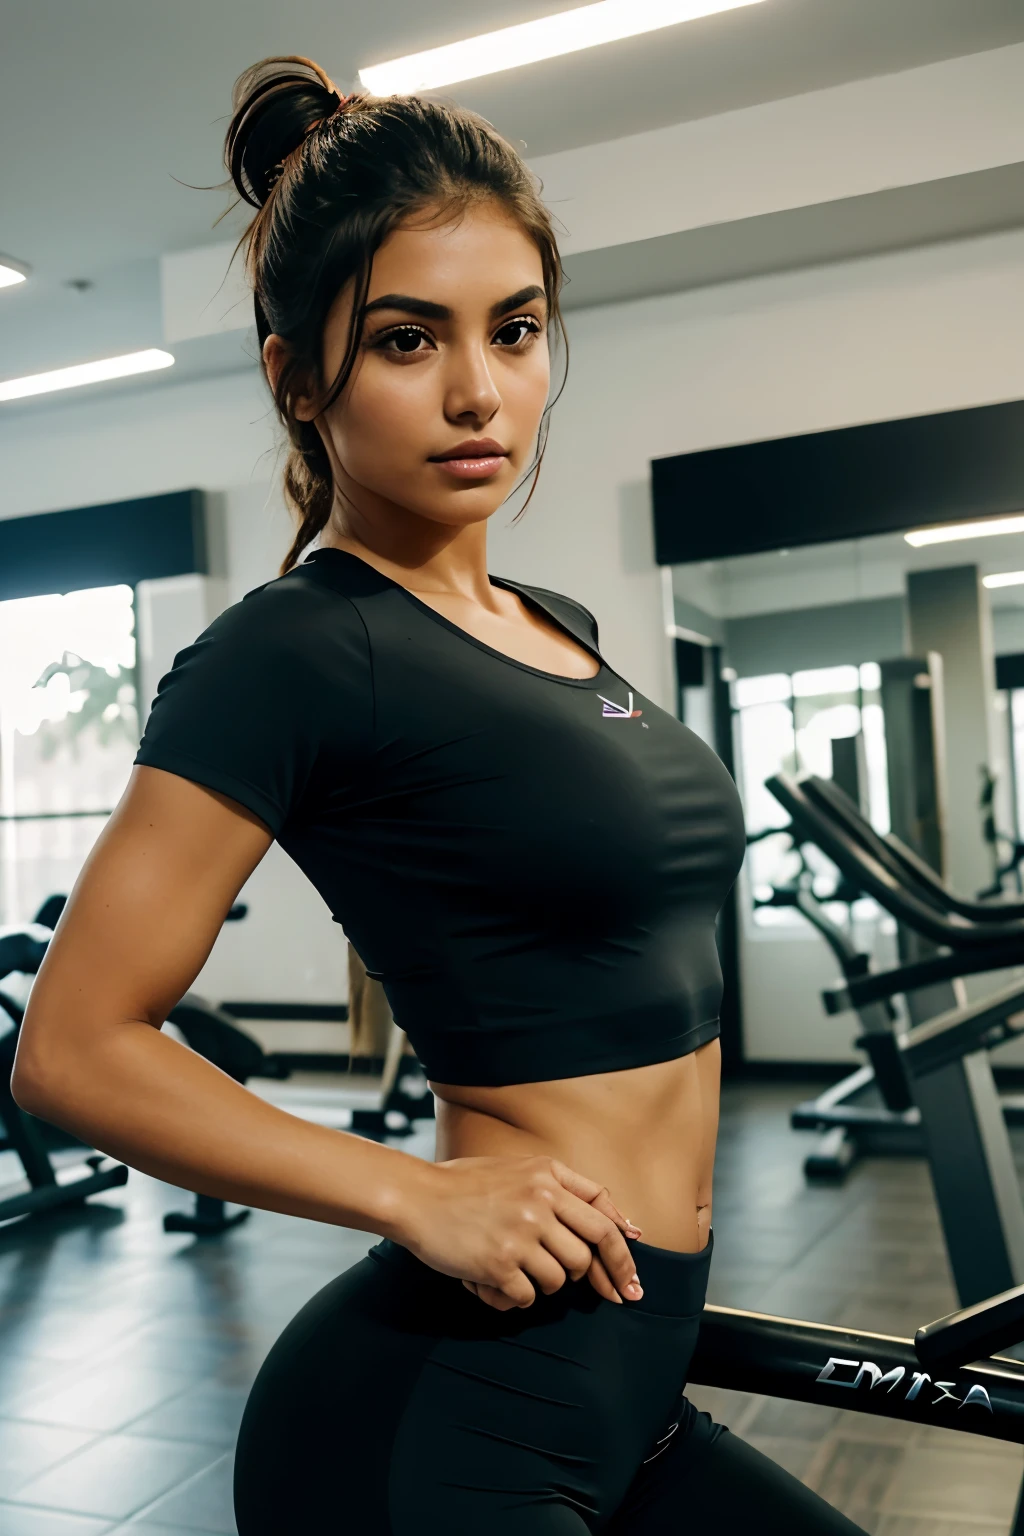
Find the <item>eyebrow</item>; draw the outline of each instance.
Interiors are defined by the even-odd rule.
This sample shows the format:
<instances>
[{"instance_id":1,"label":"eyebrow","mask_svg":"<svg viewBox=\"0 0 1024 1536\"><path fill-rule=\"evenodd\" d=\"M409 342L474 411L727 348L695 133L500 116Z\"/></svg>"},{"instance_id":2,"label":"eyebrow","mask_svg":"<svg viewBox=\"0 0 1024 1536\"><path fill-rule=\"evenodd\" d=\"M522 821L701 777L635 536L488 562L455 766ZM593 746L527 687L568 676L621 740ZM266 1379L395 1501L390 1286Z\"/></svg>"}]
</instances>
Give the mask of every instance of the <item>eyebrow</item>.
<instances>
[{"instance_id":1,"label":"eyebrow","mask_svg":"<svg viewBox=\"0 0 1024 1536\"><path fill-rule=\"evenodd\" d=\"M440 321L452 319L452 312L449 307L414 296L392 293L380 297L365 305L362 312L364 317L380 310L397 310L425 319ZM493 320L534 300L547 298L542 286L534 284L524 288L491 306L488 317Z\"/></svg>"}]
</instances>

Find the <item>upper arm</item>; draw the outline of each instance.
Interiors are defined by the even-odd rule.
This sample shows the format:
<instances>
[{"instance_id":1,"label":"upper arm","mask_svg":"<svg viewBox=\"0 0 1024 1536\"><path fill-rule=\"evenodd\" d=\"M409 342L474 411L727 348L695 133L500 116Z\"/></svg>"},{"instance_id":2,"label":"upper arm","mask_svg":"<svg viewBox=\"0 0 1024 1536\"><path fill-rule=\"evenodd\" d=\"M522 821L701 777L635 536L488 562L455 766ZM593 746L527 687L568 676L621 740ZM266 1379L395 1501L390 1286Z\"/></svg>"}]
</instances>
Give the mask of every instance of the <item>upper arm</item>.
<instances>
[{"instance_id":1,"label":"upper arm","mask_svg":"<svg viewBox=\"0 0 1024 1536\"><path fill-rule=\"evenodd\" d=\"M160 1025L200 971L239 889L291 817L314 813L323 792L338 797L364 763L371 732L372 702L365 634L358 616L331 594L284 582L252 594L220 616L176 661L159 686L127 790L82 869L30 996L18 1066L21 1079L55 1068L54 1042L71 1051L86 1033L131 1019Z\"/></svg>"},{"instance_id":2,"label":"upper arm","mask_svg":"<svg viewBox=\"0 0 1024 1536\"><path fill-rule=\"evenodd\" d=\"M156 768L137 767L121 800L85 862L33 984L19 1046L17 1076L23 1085L51 1077L79 1046L86 1053L98 1030L116 1028L129 1021L145 1021L159 1028L202 968L236 895L273 840L270 830L248 809L217 792Z\"/></svg>"}]
</instances>

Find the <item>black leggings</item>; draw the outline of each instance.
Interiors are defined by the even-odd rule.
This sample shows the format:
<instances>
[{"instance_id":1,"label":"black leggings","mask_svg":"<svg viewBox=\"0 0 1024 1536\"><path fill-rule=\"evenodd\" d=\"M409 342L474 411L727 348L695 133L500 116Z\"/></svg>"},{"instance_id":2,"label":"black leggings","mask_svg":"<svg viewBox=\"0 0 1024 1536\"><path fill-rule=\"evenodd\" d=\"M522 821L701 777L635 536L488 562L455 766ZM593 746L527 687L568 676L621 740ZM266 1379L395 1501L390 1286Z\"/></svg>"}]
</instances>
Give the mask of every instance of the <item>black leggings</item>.
<instances>
[{"instance_id":1,"label":"black leggings","mask_svg":"<svg viewBox=\"0 0 1024 1536\"><path fill-rule=\"evenodd\" d=\"M308 1302L274 1345L254 1384L241 1427L234 1477L238 1536L533 1536L691 1536L756 1529L758 1536L855 1536L858 1528L787 1473L692 1406L682 1392L704 1302L712 1248L686 1255L631 1241L645 1296L619 1305L601 1299L585 1279L502 1314L388 1239Z\"/></svg>"}]
</instances>

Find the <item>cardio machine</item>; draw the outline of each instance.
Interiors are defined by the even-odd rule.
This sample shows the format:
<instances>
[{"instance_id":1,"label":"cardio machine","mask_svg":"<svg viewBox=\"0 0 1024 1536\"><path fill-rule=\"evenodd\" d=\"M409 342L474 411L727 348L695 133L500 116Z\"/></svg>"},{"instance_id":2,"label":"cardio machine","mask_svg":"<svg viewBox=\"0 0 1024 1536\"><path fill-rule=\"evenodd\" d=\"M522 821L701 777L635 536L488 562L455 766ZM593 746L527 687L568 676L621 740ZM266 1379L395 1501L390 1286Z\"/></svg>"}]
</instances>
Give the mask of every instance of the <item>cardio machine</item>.
<instances>
[{"instance_id":1,"label":"cardio machine","mask_svg":"<svg viewBox=\"0 0 1024 1536\"><path fill-rule=\"evenodd\" d=\"M879 838L837 787L810 774L797 778L780 774L767 782L803 839L814 842L853 884L876 901L909 930L935 945L933 952L881 973L866 968L823 993L828 1013L856 1010L866 1037L885 1034L885 1047L903 1069L927 1156L954 1280L962 1303L969 1305L1024 1282L1024 1208L1002 1106L994 1084L988 1050L1024 1031L1024 976L979 1002L966 1005L957 983L962 976L1024 966L1024 919L1016 902L993 907L953 897L926 867ZM899 994L904 998L911 1028L900 1033L883 1007Z\"/></svg>"},{"instance_id":2,"label":"cardio machine","mask_svg":"<svg viewBox=\"0 0 1024 1536\"><path fill-rule=\"evenodd\" d=\"M795 1129L821 1131L819 1140L804 1162L807 1179L840 1180L861 1155L920 1154L923 1150L919 1114L913 1104L892 1039L898 1017L890 997L859 1010L863 1032L857 1042L870 1061L814 1099L796 1106L790 1120ZM789 830L795 842L821 842L815 832L831 821L892 877L894 891L917 896L934 914L951 920L945 928L930 930L915 920L922 908L892 910L919 956L937 953L939 946L956 950L972 946L971 923L987 933L992 923L994 952L1008 935L1000 925L1024 919L1024 902L960 899L916 852L894 835L879 835L847 794L832 781L809 774L795 779L778 774L766 785L794 818ZM769 904L796 905L828 943L847 982L859 979L871 969L871 957L854 949L845 933L829 920L809 891L797 903L781 887ZM1001 963L1024 964L1024 955L1009 962L996 954L991 964L973 965L907 991L904 1003L911 1021L917 1023L960 1004L965 1000L957 977L971 969L997 969ZM1024 1097L1006 1094L999 1100L1008 1125L1024 1124ZM845 872L840 877L849 892L853 882ZM788 785L802 787L795 801ZM885 908L886 900L872 892ZM956 921L967 918L966 928Z\"/></svg>"},{"instance_id":3,"label":"cardio machine","mask_svg":"<svg viewBox=\"0 0 1024 1536\"><path fill-rule=\"evenodd\" d=\"M819 1131L818 1139L804 1161L804 1173L809 1182L841 1182L856 1160L863 1156L923 1155L925 1149L920 1128L920 1116L912 1100L904 1066L891 1033L900 1015L890 998L879 1004L872 1021L877 1027L865 1030L855 1043L865 1052L869 1061L810 1100L795 1106L789 1120L794 1129ZM748 845L772 835L788 834L800 866L794 878L770 887L768 896L754 893L753 907L795 908L829 945L845 980L856 979L871 970L871 955L857 948L847 931L829 917L824 907L833 901L851 904L863 894L841 875L834 891L822 898L813 890L813 875L804 852L805 841L793 824L782 828L768 828L748 838Z\"/></svg>"}]
</instances>

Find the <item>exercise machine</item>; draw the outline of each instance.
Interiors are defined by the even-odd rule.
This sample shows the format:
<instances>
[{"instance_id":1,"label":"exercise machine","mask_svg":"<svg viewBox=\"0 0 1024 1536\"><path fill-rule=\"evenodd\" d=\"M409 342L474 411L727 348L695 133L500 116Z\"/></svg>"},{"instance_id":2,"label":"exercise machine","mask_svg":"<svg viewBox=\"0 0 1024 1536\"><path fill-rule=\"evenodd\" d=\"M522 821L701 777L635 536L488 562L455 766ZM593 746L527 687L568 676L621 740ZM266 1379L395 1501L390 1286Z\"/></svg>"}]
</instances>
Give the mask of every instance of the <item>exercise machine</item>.
<instances>
[{"instance_id":1,"label":"exercise machine","mask_svg":"<svg viewBox=\"0 0 1024 1536\"><path fill-rule=\"evenodd\" d=\"M710 1305L704 1309L696 1351L688 1374L689 1383L754 1393L959 1431L1024 1445L1024 1361L997 1353L1024 1345L1024 1285L1017 1284L994 1294L979 1294L960 1311L919 1328L913 1340ZM923 1100L925 1127L931 1127L931 1103L944 1097L950 1071L981 1056L994 1039L1024 1030L1024 985L908 1030L898 1038L910 1083ZM965 1184L957 1216L963 1235L951 1256L963 1304L969 1278L964 1252L976 1240L978 1220L988 1220L975 1191ZM1019 1497L1009 1536L1024 1536L1024 1497ZM871 978L877 992L881 979Z\"/></svg>"},{"instance_id":2,"label":"exercise machine","mask_svg":"<svg viewBox=\"0 0 1024 1536\"><path fill-rule=\"evenodd\" d=\"M0 1147L18 1152L30 1191L0 1201L0 1220L52 1208L126 1182L129 1169L96 1154L86 1158L89 1176L60 1181L48 1152L54 1143L69 1145L62 1132L20 1109L11 1095L10 1084L15 1048L25 1009L10 996L0 990L0 1013L8 1018L12 1026L0 1042L0 1115L7 1135ZM187 993L169 1013L167 1021L173 1024L190 1047L242 1085L251 1077L282 1078L289 1072L237 1025L234 1020L195 993ZM0 978L15 972L36 975L67 899L56 894L47 899L31 924L0 930ZM238 1225L251 1214L245 1208L229 1213L223 1199L196 1193L191 1211L166 1213L163 1220L164 1230L211 1237ZM238 921L247 914L245 904L236 904L227 915L227 920Z\"/></svg>"},{"instance_id":3,"label":"exercise machine","mask_svg":"<svg viewBox=\"0 0 1024 1536\"><path fill-rule=\"evenodd\" d=\"M1013 1290L920 1327L913 1340L709 1305L704 1310L696 1348L688 1373L688 1384L718 1387L961 1432L1024 1446L1024 1362L996 1353L1024 1342L1024 1287ZM1024 1536L1024 1487L1009 1528L1009 1536Z\"/></svg>"},{"instance_id":4,"label":"exercise machine","mask_svg":"<svg viewBox=\"0 0 1024 1536\"><path fill-rule=\"evenodd\" d=\"M27 1187L0 1196L0 1222L79 1204L94 1194L127 1183L128 1168L88 1149L76 1167L57 1169L51 1155L56 1148L45 1124L25 1111L15 1101L10 1086L22 1010L15 1001L0 990L0 1026L7 1026L0 1038L0 1150L12 1152L19 1158ZM51 935L48 927L35 923L19 927L0 928L0 977L16 972L35 972ZM77 1146L75 1140L58 1136L57 1144L66 1147Z\"/></svg>"},{"instance_id":5,"label":"exercise machine","mask_svg":"<svg viewBox=\"0 0 1024 1536\"><path fill-rule=\"evenodd\" d=\"M937 880L934 889L912 879L913 864L901 867L893 851L868 828L863 841L851 833L859 814L849 802L842 806L844 819L832 814L842 791L813 775L777 776L769 782L773 794L784 804L801 836L815 843L847 878L909 928L935 945L935 952L887 971L847 977L822 995L828 1012L856 1011L867 1034L880 1005L902 995L912 1027L900 1035L887 1023L887 1032L902 1061L920 1123L951 1267L961 1303L968 1305L1024 1282L1024 1210L1003 1110L992 1075L988 1051L1024 1028L1024 976L979 1003L966 1004L957 983L964 975L1019 968L1024 964L1024 918L1009 915L1014 905L984 910L987 920L941 909L936 902L952 900Z\"/></svg>"},{"instance_id":6,"label":"exercise machine","mask_svg":"<svg viewBox=\"0 0 1024 1536\"><path fill-rule=\"evenodd\" d=\"M914 1105L902 1060L892 1034L899 1015L890 998L865 1011L862 1034L856 1043L868 1057L867 1063L791 1111L790 1123L794 1129L820 1132L803 1165L808 1181L840 1182L860 1156L924 1154L919 1112ZM800 867L791 881L770 887L769 896L754 895L754 907L795 908L827 943L846 981L855 979L871 971L871 956L857 948L846 931L829 917L824 907L837 900L850 905L862 894L842 876L831 895L820 898L813 889L814 875L807 862L801 838L793 825L752 835L750 842L781 832L789 834Z\"/></svg>"},{"instance_id":7,"label":"exercise machine","mask_svg":"<svg viewBox=\"0 0 1024 1536\"><path fill-rule=\"evenodd\" d=\"M809 774L792 779L779 774L767 785L792 816L796 806L791 835L823 846L814 832L830 822L891 877L891 889L917 896L933 916L947 919L946 927L924 929L918 921L922 908L891 910L907 938L900 949L911 961L970 945L974 924L982 933L992 932L996 961L991 965L973 965L975 970L996 969L1001 962L998 951L1006 936L1000 925L1024 919L1024 903L961 899L944 884L926 861L894 834L878 835L847 794L832 781ZM820 1131L819 1140L804 1164L808 1179L841 1180L859 1156L923 1152L919 1115L902 1080L902 1068L892 1038L899 1016L890 997L858 1011L863 1032L855 1043L868 1054L870 1063L792 1111L791 1122L795 1129ZM919 986L904 995L904 1005L911 1022L921 1022L960 1005L965 999L959 979L952 972L940 981ZM846 936L819 911L815 915L812 898L799 907L830 945L847 983L870 973L871 957L853 950ZM1024 1124L1024 1097L1006 1094L999 1101L1008 1124ZM813 810L825 820L813 821ZM792 784L801 786L795 799ZM1024 963L1023 953L1013 964Z\"/></svg>"}]
</instances>

